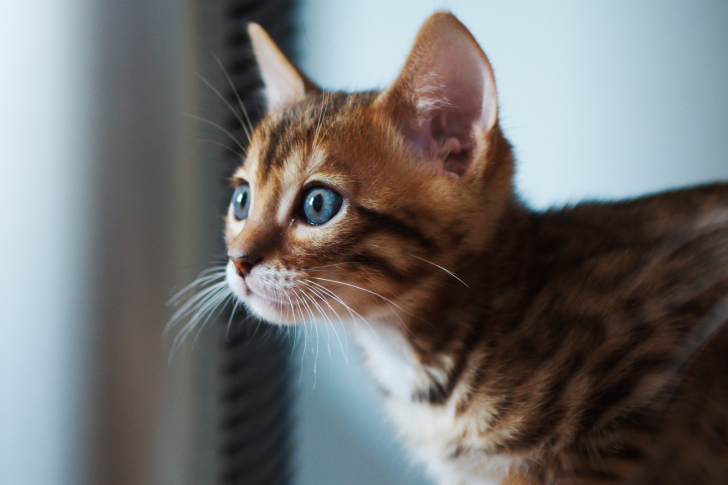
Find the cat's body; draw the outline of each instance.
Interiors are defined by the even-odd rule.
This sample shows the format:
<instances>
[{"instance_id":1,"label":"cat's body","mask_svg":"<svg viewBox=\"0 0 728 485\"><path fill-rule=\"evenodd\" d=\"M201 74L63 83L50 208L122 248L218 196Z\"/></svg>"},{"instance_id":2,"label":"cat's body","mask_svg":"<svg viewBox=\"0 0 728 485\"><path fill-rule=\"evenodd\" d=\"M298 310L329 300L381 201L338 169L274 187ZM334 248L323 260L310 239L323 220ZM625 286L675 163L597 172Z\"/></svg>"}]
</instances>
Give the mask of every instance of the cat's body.
<instances>
[{"instance_id":1,"label":"cat's body","mask_svg":"<svg viewBox=\"0 0 728 485\"><path fill-rule=\"evenodd\" d=\"M445 483L478 483L475 477L507 475L508 470L521 468L529 483L728 483L728 338L719 332L728 316L728 184L667 193L618 204L585 204L562 210L535 214L515 203L506 207L502 227L483 254L464 259L455 271L471 288L443 277L441 294L418 315L436 325L429 332L422 321L407 321L417 338L404 336L410 347L418 349L406 364L383 356L376 338L363 338L368 364L381 385L387 407L404 438ZM430 379L399 380L397 391L386 389L391 375L415 375L404 366L408 365L430 375ZM637 470L647 467L647 477Z\"/></svg>"},{"instance_id":2,"label":"cat's body","mask_svg":"<svg viewBox=\"0 0 728 485\"><path fill-rule=\"evenodd\" d=\"M403 439L443 484L474 484L495 478L512 484L581 483L728 483L728 338L722 330L728 319L728 185L713 185L612 204L587 204L538 214L524 207L513 193L513 154L498 125L495 85L489 63L467 30L449 13L437 13L424 24L400 77L385 91L353 94L323 93L291 65L257 25L249 29L265 82L270 113L254 131L245 161L232 177L236 190L226 229L228 285L256 316L275 323L291 324L314 319L325 325L341 321L353 330L391 417Z\"/></svg>"}]
</instances>

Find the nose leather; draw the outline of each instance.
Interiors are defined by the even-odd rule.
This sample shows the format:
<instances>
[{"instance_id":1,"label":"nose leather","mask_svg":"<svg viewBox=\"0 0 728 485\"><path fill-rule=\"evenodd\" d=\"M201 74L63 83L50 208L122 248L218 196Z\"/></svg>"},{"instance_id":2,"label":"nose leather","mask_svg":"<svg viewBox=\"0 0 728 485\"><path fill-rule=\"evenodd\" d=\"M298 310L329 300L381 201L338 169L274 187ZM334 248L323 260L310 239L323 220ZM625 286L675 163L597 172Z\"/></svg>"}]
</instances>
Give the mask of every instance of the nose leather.
<instances>
[{"instance_id":1,"label":"nose leather","mask_svg":"<svg viewBox=\"0 0 728 485\"><path fill-rule=\"evenodd\" d=\"M260 258L252 258L248 256L244 256L240 257L229 257L235 266L237 274L242 277L247 276L258 261L260 261Z\"/></svg>"},{"instance_id":2,"label":"nose leather","mask_svg":"<svg viewBox=\"0 0 728 485\"><path fill-rule=\"evenodd\" d=\"M237 274L242 277L246 276L251 272L255 265L259 263L263 260L275 250L280 241L281 229L277 225L263 219L250 217L246 224L246 228L234 238L228 245L228 256L235 266Z\"/></svg>"}]
</instances>

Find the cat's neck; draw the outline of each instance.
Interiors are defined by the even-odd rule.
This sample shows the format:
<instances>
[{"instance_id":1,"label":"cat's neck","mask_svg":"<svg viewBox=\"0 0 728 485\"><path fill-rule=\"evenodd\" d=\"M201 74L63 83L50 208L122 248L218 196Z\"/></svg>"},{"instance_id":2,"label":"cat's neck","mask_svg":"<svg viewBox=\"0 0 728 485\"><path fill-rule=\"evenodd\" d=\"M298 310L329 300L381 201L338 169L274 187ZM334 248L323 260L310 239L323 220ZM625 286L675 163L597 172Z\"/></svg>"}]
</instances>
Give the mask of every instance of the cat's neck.
<instances>
[{"instance_id":1,"label":"cat's neck","mask_svg":"<svg viewBox=\"0 0 728 485\"><path fill-rule=\"evenodd\" d=\"M504 303L511 309L526 304L527 297L519 283L522 267L527 264L532 226L532 214L515 200L504 210L498 229L481 254L472 255L456 269L458 278L439 279L433 287L435 293L426 299L431 303L422 307L416 314L391 308L391 313L372 318L355 326L356 339L363 352L365 362L381 391L393 398L416 402L442 403L448 399L459 380L459 373L464 365L461 358L467 350L457 343L489 339L487 333L493 332L492 339L509 323L491 321L489 316L501 311Z\"/></svg>"},{"instance_id":2,"label":"cat's neck","mask_svg":"<svg viewBox=\"0 0 728 485\"><path fill-rule=\"evenodd\" d=\"M393 320L396 316L370 319L365 326L361 325L357 326L355 333L357 342L362 350L365 363L372 373L377 387L385 394L394 398L407 401L411 400L416 394L419 389L427 389L431 384L431 379L410 341L405 336L400 325L395 324Z\"/></svg>"}]
</instances>

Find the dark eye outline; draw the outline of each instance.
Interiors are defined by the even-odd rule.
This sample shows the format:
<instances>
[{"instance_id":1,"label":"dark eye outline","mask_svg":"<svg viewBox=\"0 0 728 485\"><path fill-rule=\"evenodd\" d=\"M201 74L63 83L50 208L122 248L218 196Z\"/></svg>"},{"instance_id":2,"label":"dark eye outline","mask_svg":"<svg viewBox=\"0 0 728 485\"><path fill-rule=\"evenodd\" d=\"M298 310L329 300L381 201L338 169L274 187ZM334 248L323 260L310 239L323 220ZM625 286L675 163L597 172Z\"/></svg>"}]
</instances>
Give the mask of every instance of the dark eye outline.
<instances>
[{"instance_id":1,"label":"dark eye outline","mask_svg":"<svg viewBox=\"0 0 728 485\"><path fill-rule=\"evenodd\" d=\"M309 187L302 191L303 195L299 203L299 217L307 223L313 226L319 226L327 223L334 219L344 205L344 197L337 191L325 185L318 184ZM325 219L320 222L312 221L306 213L306 204L312 192L316 191L321 190L327 191L334 196L334 205L329 214L327 214Z\"/></svg>"},{"instance_id":2,"label":"dark eye outline","mask_svg":"<svg viewBox=\"0 0 728 485\"><path fill-rule=\"evenodd\" d=\"M237 220L244 220L248 216L251 200L251 192L249 184L247 182L243 182L237 186L233 194L232 198L231 203L233 210L233 214ZM247 188L247 196L246 205L242 208L237 205L239 201L238 200L240 196Z\"/></svg>"}]
</instances>

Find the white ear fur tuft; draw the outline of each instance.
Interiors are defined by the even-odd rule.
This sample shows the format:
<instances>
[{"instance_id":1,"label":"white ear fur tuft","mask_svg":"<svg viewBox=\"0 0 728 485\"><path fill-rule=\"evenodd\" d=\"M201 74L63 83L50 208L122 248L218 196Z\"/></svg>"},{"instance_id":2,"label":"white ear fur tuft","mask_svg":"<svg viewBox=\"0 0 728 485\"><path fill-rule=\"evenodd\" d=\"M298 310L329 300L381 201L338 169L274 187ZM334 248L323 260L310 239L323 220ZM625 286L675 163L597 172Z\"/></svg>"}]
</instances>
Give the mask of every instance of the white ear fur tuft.
<instances>
[{"instance_id":1,"label":"white ear fur tuft","mask_svg":"<svg viewBox=\"0 0 728 485\"><path fill-rule=\"evenodd\" d=\"M251 22L248 26L248 32L264 84L267 107L269 112L285 105L294 103L303 99L307 91L307 85L311 84L285 56L263 28L257 24Z\"/></svg>"},{"instance_id":2,"label":"white ear fur tuft","mask_svg":"<svg viewBox=\"0 0 728 485\"><path fill-rule=\"evenodd\" d=\"M477 136L473 130L481 130L486 136L497 122L497 96L494 78L489 61L468 30L450 12L437 12L428 18L420 29L412 49L400 74L393 84L382 93L379 100L393 116L416 153L423 158L435 160L447 174L462 177L470 171L474 146Z\"/></svg>"}]
</instances>

